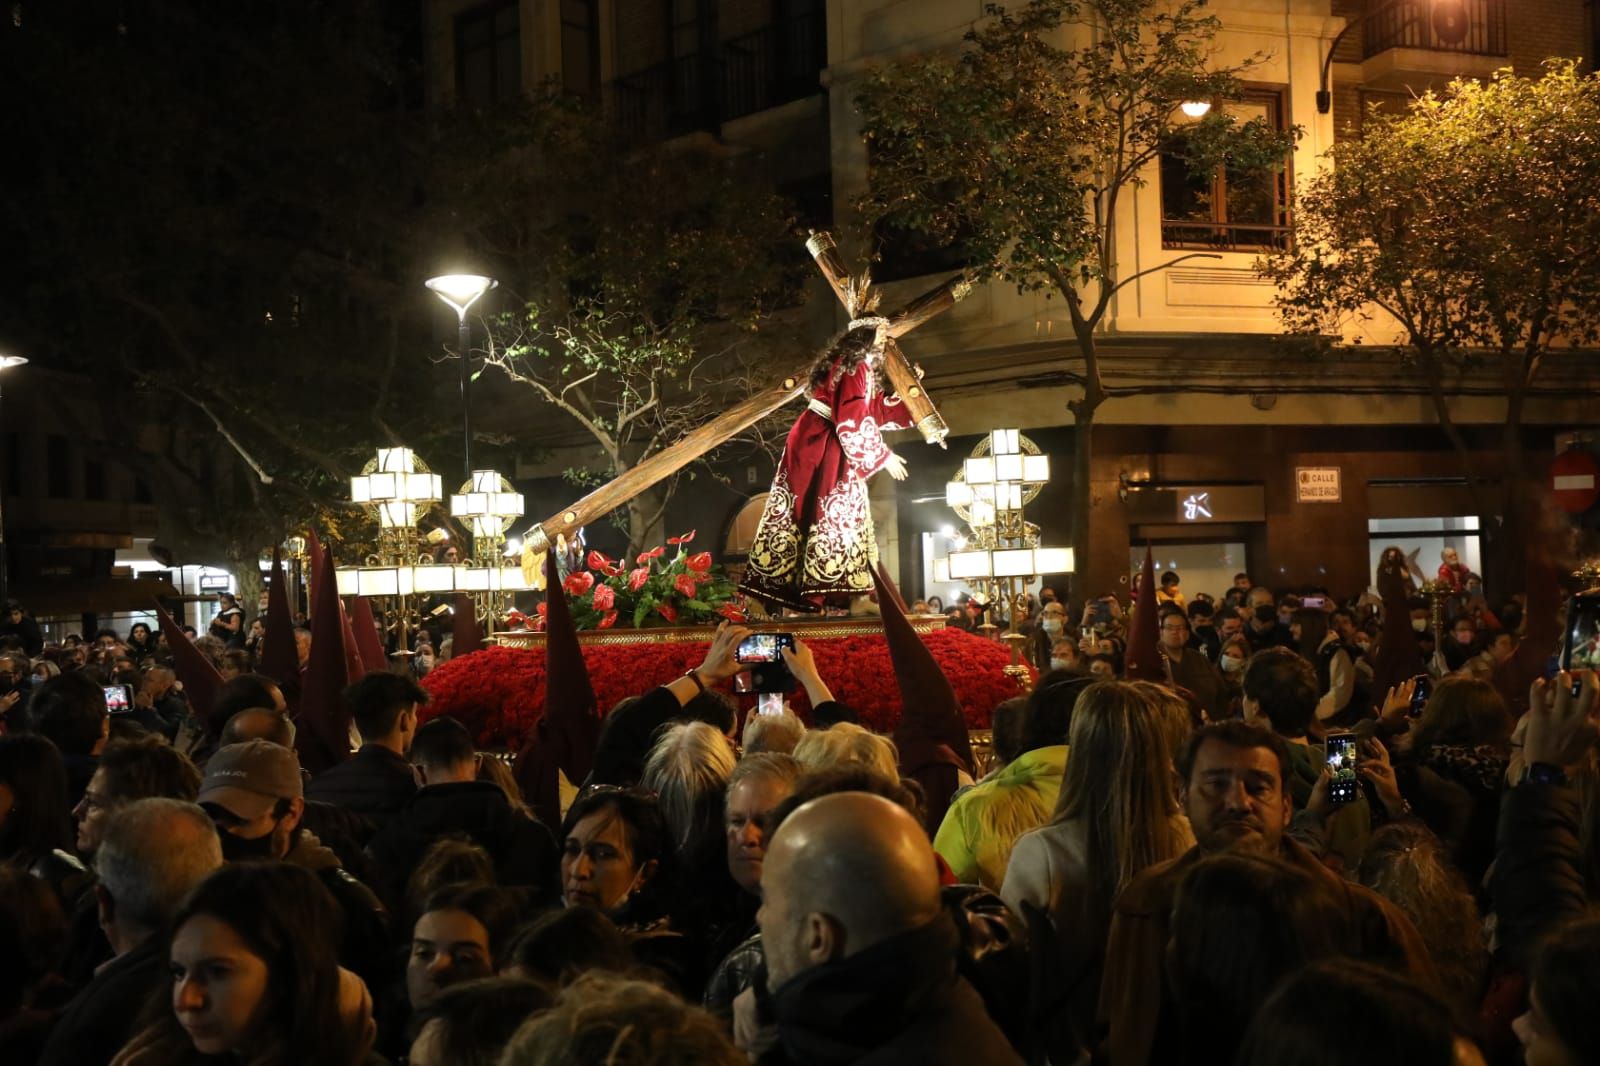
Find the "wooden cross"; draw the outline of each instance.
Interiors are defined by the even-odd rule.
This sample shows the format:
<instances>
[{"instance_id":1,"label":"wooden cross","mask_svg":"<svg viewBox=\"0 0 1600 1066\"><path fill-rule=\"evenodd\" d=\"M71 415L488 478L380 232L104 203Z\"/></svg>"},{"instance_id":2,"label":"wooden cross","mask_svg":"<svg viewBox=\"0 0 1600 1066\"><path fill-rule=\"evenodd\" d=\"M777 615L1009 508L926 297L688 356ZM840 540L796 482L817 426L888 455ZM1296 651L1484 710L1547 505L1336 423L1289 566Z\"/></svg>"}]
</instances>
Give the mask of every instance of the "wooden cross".
<instances>
[{"instance_id":1,"label":"wooden cross","mask_svg":"<svg viewBox=\"0 0 1600 1066\"><path fill-rule=\"evenodd\" d=\"M805 365L797 367L775 385L734 406L560 512L540 522L524 535L524 556L548 550L559 536L571 537L577 529L606 514L795 399L807 388L807 371L816 358L809 356ZM949 429L921 386L920 373L908 363L895 340L944 311L970 292L971 282L963 275L952 278L885 317L889 320L882 370L926 441L944 446ZM831 287L854 319L867 312L874 298L867 275L852 279L844 268L830 234L814 231L806 245Z\"/></svg>"},{"instance_id":2,"label":"wooden cross","mask_svg":"<svg viewBox=\"0 0 1600 1066\"><path fill-rule=\"evenodd\" d=\"M887 314L889 339L884 348L883 370L895 393L906 406L925 441L944 447L949 429L922 387L920 371L909 363L895 340L951 307L971 291L971 281L963 274L952 278L891 314ZM877 294L870 291L869 275L852 276L845 270L830 233L813 231L807 242L807 247L824 276L852 319L871 313Z\"/></svg>"}]
</instances>

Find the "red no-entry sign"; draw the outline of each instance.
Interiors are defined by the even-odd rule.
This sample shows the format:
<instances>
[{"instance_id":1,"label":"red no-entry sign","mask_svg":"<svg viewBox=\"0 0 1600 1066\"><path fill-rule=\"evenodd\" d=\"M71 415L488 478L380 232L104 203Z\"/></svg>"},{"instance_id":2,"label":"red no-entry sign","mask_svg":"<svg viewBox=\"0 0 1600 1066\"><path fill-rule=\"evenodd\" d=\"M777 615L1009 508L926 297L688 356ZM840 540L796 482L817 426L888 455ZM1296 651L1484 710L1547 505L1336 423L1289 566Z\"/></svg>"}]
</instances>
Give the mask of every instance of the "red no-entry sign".
<instances>
[{"instance_id":1,"label":"red no-entry sign","mask_svg":"<svg viewBox=\"0 0 1600 1066\"><path fill-rule=\"evenodd\" d=\"M1592 452L1574 447L1558 456L1552 465L1553 500L1558 507L1570 514L1580 514L1591 508L1600 498L1600 463Z\"/></svg>"}]
</instances>

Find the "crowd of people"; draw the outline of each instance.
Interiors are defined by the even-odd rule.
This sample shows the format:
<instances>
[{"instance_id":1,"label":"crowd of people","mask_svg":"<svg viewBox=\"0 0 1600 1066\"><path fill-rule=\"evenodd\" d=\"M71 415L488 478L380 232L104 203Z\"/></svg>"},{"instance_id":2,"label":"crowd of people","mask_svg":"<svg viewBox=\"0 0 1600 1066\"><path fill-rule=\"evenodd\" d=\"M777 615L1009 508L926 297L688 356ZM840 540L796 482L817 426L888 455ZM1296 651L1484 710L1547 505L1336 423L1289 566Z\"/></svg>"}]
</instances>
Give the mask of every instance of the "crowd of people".
<instances>
[{"instance_id":1,"label":"crowd of people","mask_svg":"<svg viewBox=\"0 0 1600 1066\"><path fill-rule=\"evenodd\" d=\"M1463 591L1450 606L1446 646L1434 647L1429 603L1420 600L1413 680L1375 691L1382 604L1252 588L1243 574L1226 596L1185 596L1172 573L1158 595L1162 678L1128 680L1122 660L1135 623L1114 597L1070 609L1047 589L1025 622L1041 668L1032 690L993 709L993 765L967 768L954 796L934 797L907 774L894 741L859 726L801 640L785 657L812 710L745 717L728 693L743 627L722 625L697 668L610 710L588 774L546 824L532 814L506 758L477 750L465 725L428 711L428 693L406 673L370 673L343 694L360 746L314 778L301 769L284 693L251 669L252 621L219 613L221 656L243 652L203 721L195 720L149 627L48 648L0 628L0 959L0 1062L51 1064L644 1064L1228 1064L1577 1066L1600 1062L1600 916L1600 782L1595 675L1540 677L1514 708L1488 676L1516 649L1522 609ZM1333 787L1331 735L1356 743L1354 789ZM138 690L128 713L109 714L104 689L125 679Z\"/></svg>"}]
</instances>

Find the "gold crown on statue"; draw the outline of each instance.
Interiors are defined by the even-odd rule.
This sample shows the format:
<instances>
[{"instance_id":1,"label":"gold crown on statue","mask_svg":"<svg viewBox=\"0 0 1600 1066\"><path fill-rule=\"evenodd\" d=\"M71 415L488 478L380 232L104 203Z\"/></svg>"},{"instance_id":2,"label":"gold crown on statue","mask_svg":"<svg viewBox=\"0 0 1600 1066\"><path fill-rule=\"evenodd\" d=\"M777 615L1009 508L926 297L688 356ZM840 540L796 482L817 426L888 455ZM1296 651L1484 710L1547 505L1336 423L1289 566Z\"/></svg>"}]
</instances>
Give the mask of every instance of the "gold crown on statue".
<instances>
[{"instance_id":1,"label":"gold crown on statue","mask_svg":"<svg viewBox=\"0 0 1600 1066\"><path fill-rule=\"evenodd\" d=\"M844 303L852 318L870 315L878 309L881 293L873 288L869 275L863 274L845 279Z\"/></svg>"}]
</instances>

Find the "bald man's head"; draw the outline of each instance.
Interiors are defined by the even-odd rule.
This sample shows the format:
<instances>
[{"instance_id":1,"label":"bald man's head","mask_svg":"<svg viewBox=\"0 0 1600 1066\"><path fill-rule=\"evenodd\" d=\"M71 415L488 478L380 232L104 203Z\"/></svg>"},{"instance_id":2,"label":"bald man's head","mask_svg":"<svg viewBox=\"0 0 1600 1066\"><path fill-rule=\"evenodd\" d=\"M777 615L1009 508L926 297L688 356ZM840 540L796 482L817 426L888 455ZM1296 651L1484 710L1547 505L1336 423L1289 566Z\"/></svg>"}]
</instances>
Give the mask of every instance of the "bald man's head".
<instances>
[{"instance_id":1,"label":"bald man's head","mask_svg":"<svg viewBox=\"0 0 1600 1066\"><path fill-rule=\"evenodd\" d=\"M925 831L901 806L881 797L856 791L823 796L799 807L782 822L767 849L762 881L763 899L759 919L772 989L811 967L853 955L889 938L925 925L941 913L937 862Z\"/></svg>"},{"instance_id":2,"label":"bald man's head","mask_svg":"<svg viewBox=\"0 0 1600 1066\"><path fill-rule=\"evenodd\" d=\"M267 708L249 708L236 713L228 719L221 736L220 743L224 746L246 742L250 740L265 740L283 747L294 748L295 726L283 712Z\"/></svg>"}]
</instances>

